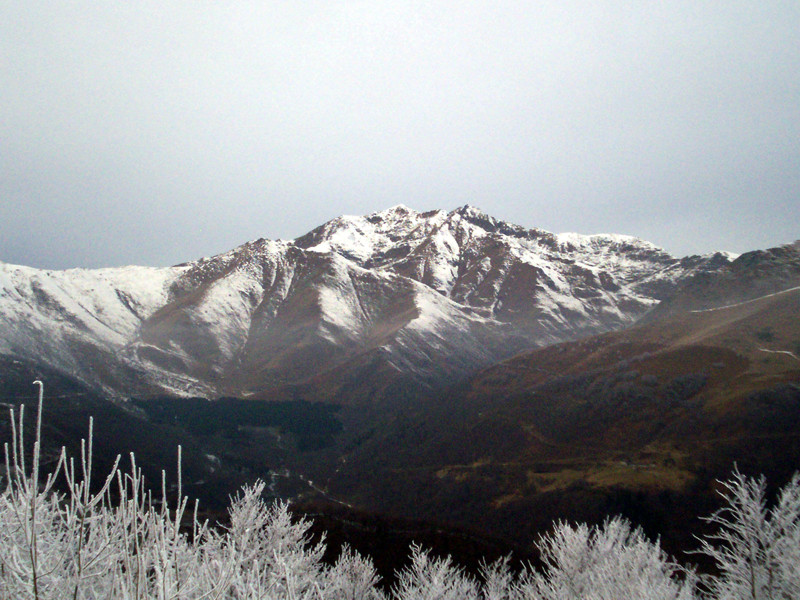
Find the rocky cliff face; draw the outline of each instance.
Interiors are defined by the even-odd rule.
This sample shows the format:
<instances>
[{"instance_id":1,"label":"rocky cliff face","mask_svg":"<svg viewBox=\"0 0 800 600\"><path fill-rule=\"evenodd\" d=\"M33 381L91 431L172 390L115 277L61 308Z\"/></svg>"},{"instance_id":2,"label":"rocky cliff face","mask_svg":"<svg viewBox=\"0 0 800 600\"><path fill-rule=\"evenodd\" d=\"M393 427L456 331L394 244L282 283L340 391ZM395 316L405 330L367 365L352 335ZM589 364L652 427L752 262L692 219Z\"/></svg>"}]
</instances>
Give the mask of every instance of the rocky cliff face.
<instances>
[{"instance_id":1,"label":"rocky cliff face","mask_svg":"<svg viewBox=\"0 0 800 600\"><path fill-rule=\"evenodd\" d=\"M0 353L42 362L114 395L171 393L209 395L269 395L269 390L315 386L337 401L347 401L345 394L379 395L393 379L407 387L432 386L451 381L521 350L619 328L633 323L688 278L727 268L732 257L723 254L677 259L649 243L629 236L560 234L519 227L495 219L472 207L421 213L399 206L367 216L337 218L293 241L255 240L221 255L169 268L132 267L95 270L44 271L0 263Z\"/></svg>"}]
</instances>

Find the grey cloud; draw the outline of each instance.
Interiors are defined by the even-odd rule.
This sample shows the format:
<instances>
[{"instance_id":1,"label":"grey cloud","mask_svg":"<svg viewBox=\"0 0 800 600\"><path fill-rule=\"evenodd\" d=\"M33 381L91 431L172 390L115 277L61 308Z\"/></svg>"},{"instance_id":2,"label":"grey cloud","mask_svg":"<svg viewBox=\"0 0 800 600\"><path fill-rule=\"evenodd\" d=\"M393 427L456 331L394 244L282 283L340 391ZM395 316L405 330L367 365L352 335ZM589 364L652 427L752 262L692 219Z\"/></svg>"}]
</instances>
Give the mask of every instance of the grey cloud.
<instances>
[{"instance_id":1,"label":"grey cloud","mask_svg":"<svg viewBox=\"0 0 800 600\"><path fill-rule=\"evenodd\" d=\"M372 212L400 202L422 209L470 203L500 218L555 231L614 231L642 236L678 254L763 247L800 238L795 222L800 204L800 4L776 2L495 2L305 2L32 2L4 2L0 41L0 139L0 260L57 268L130 263L169 264L221 251L255 237L291 238L338 214Z\"/></svg>"}]
</instances>

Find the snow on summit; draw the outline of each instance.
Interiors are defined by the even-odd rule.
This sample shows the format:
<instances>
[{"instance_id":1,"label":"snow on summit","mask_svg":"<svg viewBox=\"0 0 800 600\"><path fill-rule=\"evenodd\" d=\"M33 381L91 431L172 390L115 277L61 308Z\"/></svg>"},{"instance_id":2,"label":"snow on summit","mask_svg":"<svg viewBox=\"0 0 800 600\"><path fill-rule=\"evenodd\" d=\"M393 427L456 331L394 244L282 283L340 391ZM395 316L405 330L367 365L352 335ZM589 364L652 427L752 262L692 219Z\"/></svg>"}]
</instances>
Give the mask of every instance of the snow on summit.
<instances>
[{"instance_id":1,"label":"snow on summit","mask_svg":"<svg viewBox=\"0 0 800 600\"><path fill-rule=\"evenodd\" d=\"M226 253L168 268L128 267L115 269L47 271L0 263L0 352L45 363L79 377L106 390L142 386L149 390L239 394L245 385L248 393L272 384L297 382L327 369L341 369L353 356L362 361L381 348L391 351L392 363L419 377L460 376L511 352L627 325L642 315L684 278L712 263L702 256L683 262L648 242L624 235L553 234L500 221L471 206L421 212L399 205L369 215L336 217L293 241L251 241ZM86 368L87 355L98 361L94 370Z\"/></svg>"}]
</instances>

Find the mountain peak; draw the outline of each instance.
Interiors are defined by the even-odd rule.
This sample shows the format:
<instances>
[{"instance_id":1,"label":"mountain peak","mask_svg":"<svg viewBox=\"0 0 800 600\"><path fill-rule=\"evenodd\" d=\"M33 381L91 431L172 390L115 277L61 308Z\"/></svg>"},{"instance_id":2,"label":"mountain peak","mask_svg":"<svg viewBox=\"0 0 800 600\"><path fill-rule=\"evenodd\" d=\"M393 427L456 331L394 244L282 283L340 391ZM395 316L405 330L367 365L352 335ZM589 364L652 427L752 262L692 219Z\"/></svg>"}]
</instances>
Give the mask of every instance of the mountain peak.
<instances>
[{"instance_id":1,"label":"mountain peak","mask_svg":"<svg viewBox=\"0 0 800 600\"><path fill-rule=\"evenodd\" d=\"M375 214L393 213L406 214L412 213L416 214L418 212L413 209L401 203L396 205L395 205L388 208L383 211L379 211L379 212Z\"/></svg>"},{"instance_id":2,"label":"mountain peak","mask_svg":"<svg viewBox=\"0 0 800 600\"><path fill-rule=\"evenodd\" d=\"M415 217L420 214L415 210L403 204L398 204L384 210L375 212L370 214L365 217L357 217L360 218L365 218L372 221L380 220L393 220L411 218Z\"/></svg>"},{"instance_id":3,"label":"mountain peak","mask_svg":"<svg viewBox=\"0 0 800 600\"><path fill-rule=\"evenodd\" d=\"M587 235L574 232L557 233L555 236L559 246L574 249L589 247L610 247L614 248L627 247L633 247L646 249L659 252L666 253L663 249L650 242L631 235L611 233L602 233Z\"/></svg>"},{"instance_id":4,"label":"mountain peak","mask_svg":"<svg viewBox=\"0 0 800 600\"><path fill-rule=\"evenodd\" d=\"M487 215L480 208L473 206L468 203L453 210L452 213L460 215L464 217L472 216Z\"/></svg>"},{"instance_id":5,"label":"mountain peak","mask_svg":"<svg viewBox=\"0 0 800 600\"><path fill-rule=\"evenodd\" d=\"M51 273L2 265L0 279L0 351L42 361L56 368L86 377L86 339L95 347L96 372L92 384L110 390L167 391L190 394L236 393L303 381L316 374L347 367L356 379L363 369L386 369L428 384L461 376L516 351L632 324L692 273L719 270L728 262L721 256L713 262L701 257L681 262L648 243L629 236L567 234L559 236L499 220L468 204L453 209L419 212L401 204L369 215L336 217L293 241L256 240L217 256L169 269L126 269ZM753 255L751 262L791 263L788 249L765 256Z\"/></svg>"}]
</instances>

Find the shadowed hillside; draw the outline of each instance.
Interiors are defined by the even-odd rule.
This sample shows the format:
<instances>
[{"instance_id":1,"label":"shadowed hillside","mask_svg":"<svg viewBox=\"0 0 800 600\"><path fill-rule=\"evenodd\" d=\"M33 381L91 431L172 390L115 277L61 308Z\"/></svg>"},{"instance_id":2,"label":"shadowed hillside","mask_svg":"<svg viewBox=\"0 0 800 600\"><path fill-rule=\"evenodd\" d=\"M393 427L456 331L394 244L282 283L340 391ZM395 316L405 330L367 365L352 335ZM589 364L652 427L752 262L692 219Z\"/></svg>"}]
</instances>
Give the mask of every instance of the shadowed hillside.
<instances>
[{"instance_id":1,"label":"shadowed hillside","mask_svg":"<svg viewBox=\"0 0 800 600\"><path fill-rule=\"evenodd\" d=\"M397 416L392 432L377 436L346 455L331 489L358 502L408 515L408 506L427 518L440 518L503 535L518 542L531 540L555 518L596 520L615 509L663 535L665 544L675 550L685 548L701 525L695 517L714 506L714 478L724 476L736 463L744 472L765 472L779 485L800 465L800 327L797 319L800 291L796 289L724 308L673 315L645 325L523 354L481 372L464 384L432 399L413 413Z\"/></svg>"}]
</instances>

